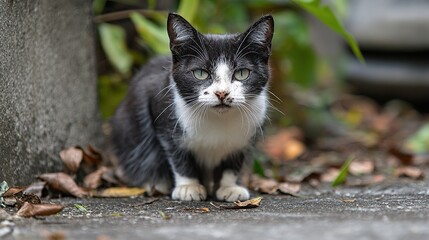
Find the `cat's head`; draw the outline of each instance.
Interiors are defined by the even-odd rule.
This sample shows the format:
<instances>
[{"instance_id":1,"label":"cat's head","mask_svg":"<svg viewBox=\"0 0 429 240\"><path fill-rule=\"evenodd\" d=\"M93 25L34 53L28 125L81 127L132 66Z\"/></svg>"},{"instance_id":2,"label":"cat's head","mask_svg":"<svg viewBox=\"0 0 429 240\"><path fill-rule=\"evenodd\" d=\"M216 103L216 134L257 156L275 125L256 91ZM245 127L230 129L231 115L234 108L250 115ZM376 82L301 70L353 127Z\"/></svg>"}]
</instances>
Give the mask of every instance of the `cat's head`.
<instances>
[{"instance_id":1,"label":"cat's head","mask_svg":"<svg viewBox=\"0 0 429 240\"><path fill-rule=\"evenodd\" d=\"M224 113L234 109L245 109L251 101L257 98L265 93L270 74L268 62L271 49L271 44L274 28L274 22L272 16L264 16L257 21L245 32L238 34L215 35L211 34L201 34L179 15L170 13L167 24L173 63L172 74L180 96L188 106L203 106L207 109L220 113Z\"/></svg>"}]
</instances>

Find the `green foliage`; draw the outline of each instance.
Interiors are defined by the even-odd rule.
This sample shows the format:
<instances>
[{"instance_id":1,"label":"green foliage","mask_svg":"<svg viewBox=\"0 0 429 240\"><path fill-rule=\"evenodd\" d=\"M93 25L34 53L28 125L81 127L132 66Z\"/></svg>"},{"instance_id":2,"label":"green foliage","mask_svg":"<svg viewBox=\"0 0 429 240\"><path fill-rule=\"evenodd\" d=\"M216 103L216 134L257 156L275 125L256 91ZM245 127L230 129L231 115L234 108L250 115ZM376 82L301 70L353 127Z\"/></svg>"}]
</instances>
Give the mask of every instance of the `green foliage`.
<instances>
[{"instance_id":1,"label":"green foliage","mask_svg":"<svg viewBox=\"0 0 429 240\"><path fill-rule=\"evenodd\" d=\"M74 207L81 212L86 213L88 213L89 212L86 207L80 204L76 203L75 205L74 203Z\"/></svg>"},{"instance_id":2,"label":"green foliage","mask_svg":"<svg viewBox=\"0 0 429 240\"><path fill-rule=\"evenodd\" d=\"M200 1L198 0L181 0L178 9L178 14L185 18L189 23L194 24L194 19L196 15Z\"/></svg>"},{"instance_id":3,"label":"green foliage","mask_svg":"<svg viewBox=\"0 0 429 240\"><path fill-rule=\"evenodd\" d=\"M316 70L317 58L310 44L310 39L308 31L308 27L304 19L294 12L290 11L285 11L273 15L276 22L276 32L273 41L273 56L283 66L287 66L286 68L282 68L284 74L288 76L290 80L295 82L304 87L310 87L316 80Z\"/></svg>"},{"instance_id":4,"label":"green foliage","mask_svg":"<svg viewBox=\"0 0 429 240\"><path fill-rule=\"evenodd\" d=\"M103 75L99 77L99 82L98 86L100 109L101 115L103 119L107 119L112 116L115 110L121 101L125 96L127 92L128 86L121 78L118 74L112 74L110 75Z\"/></svg>"},{"instance_id":5,"label":"green foliage","mask_svg":"<svg viewBox=\"0 0 429 240\"><path fill-rule=\"evenodd\" d=\"M140 14L135 12L130 15L130 17L133 22L135 26L137 31L144 41L155 53L160 54L165 54L169 53L169 39L166 30L165 25L161 26L158 26L151 21L150 21Z\"/></svg>"},{"instance_id":6,"label":"green foliage","mask_svg":"<svg viewBox=\"0 0 429 240\"><path fill-rule=\"evenodd\" d=\"M365 61L356 41L352 35L346 31L343 25L339 19L335 15L330 7L321 3L320 0L293 0L295 3L314 16L319 20L329 27L334 31L341 35L347 42L351 48L356 57L362 62Z\"/></svg>"},{"instance_id":7,"label":"green foliage","mask_svg":"<svg viewBox=\"0 0 429 240\"><path fill-rule=\"evenodd\" d=\"M263 165L260 159L258 159L258 158L254 160L253 165L253 173L254 173L262 177L265 177L265 174Z\"/></svg>"},{"instance_id":8,"label":"green foliage","mask_svg":"<svg viewBox=\"0 0 429 240\"><path fill-rule=\"evenodd\" d=\"M119 73L124 74L129 73L133 63L133 58L126 45L126 35L124 29L118 26L111 24L101 23L98 28L100 36L101 44L106 55L109 60Z\"/></svg>"},{"instance_id":9,"label":"green foliage","mask_svg":"<svg viewBox=\"0 0 429 240\"><path fill-rule=\"evenodd\" d=\"M418 131L408 138L405 144L406 148L414 153L420 154L427 153L429 152L429 123L428 123L424 125L418 130Z\"/></svg>"},{"instance_id":10,"label":"green foliage","mask_svg":"<svg viewBox=\"0 0 429 240\"><path fill-rule=\"evenodd\" d=\"M341 168L340 172L333 182L332 183L332 187L335 187L340 185L346 181L349 169L349 167L351 163L354 159L355 158L349 158L343 165Z\"/></svg>"}]
</instances>

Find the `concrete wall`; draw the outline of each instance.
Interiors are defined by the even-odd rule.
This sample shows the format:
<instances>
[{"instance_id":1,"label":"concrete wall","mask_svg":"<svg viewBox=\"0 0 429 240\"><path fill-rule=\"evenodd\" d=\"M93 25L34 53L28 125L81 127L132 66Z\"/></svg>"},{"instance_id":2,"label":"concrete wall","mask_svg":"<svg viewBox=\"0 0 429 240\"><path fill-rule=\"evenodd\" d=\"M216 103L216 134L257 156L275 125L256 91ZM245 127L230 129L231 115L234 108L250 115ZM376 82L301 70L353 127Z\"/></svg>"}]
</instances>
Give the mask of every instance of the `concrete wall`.
<instances>
[{"instance_id":1,"label":"concrete wall","mask_svg":"<svg viewBox=\"0 0 429 240\"><path fill-rule=\"evenodd\" d=\"M101 130L97 106L97 89L94 44L94 32L91 15L91 1L87 0L0 0L0 181L5 180L11 185L30 183L40 173L63 169L58 154L62 148L72 145L100 144Z\"/></svg>"}]
</instances>

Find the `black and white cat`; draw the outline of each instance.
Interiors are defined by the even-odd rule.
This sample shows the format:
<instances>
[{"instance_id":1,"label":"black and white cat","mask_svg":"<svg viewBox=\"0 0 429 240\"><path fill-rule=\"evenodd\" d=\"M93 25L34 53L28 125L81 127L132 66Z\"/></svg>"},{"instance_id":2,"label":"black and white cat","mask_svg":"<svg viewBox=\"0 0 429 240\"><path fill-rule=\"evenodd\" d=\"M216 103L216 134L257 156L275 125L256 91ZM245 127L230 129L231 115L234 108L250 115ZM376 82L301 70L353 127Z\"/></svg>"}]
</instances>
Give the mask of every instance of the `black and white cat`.
<instances>
[{"instance_id":1,"label":"black and white cat","mask_svg":"<svg viewBox=\"0 0 429 240\"><path fill-rule=\"evenodd\" d=\"M112 149L117 159L120 173L124 181L131 185L145 186L163 193L171 193L173 199L189 201L194 200L204 200L212 193L218 200L231 201L250 199L248 190L238 184L239 173L257 137L261 133L267 110L267 90L270 73L268 64L274 27L273 17L265 16L255 22L245 33L220 35L202 34L197 31L183 18L176 14L169 14L167 24L172 57L162 57L154 59L141 70L132 80L128 94L117 110L111 122L112 129L111 136Z\"/></svg>"}]
</instances>

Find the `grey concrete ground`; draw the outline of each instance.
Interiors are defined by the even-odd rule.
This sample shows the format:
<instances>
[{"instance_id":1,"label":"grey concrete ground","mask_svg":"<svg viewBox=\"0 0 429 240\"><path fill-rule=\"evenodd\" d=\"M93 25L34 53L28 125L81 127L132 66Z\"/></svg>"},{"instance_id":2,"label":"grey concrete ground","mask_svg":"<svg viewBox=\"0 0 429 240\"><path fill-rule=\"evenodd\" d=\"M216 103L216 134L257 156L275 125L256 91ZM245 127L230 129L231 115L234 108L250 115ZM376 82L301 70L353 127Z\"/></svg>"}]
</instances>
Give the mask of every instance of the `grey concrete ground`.
<instances>
[{"instance_id":1,"label":"grey concrete ground","mask_svg":"<svg viewBox=\"0 0 429 240\"><path fill-rule=\"evenodd\" d=\"M345 189L333 190L329 188L323 190L305 189L300 197L279 195L275 196L264 195L260 208L235 210L221 210L214 207L208 202L177 202L165 197L149 205L138 205L149 200L148 196L129 199L83 199L67 198L55 201L67 205L61 214L43 219L26 219L14 220L13 232L5 238L10 239L46 239L47 233L61 232L69 239L96 239L106 235L110 239L256 239L401 239L429 239L429 184L425 182L406 182L402 181L369 188ZM85 206L89 212L84 214L73 206L77 203ZM191 209L205 207L211 210L207 213L195 212ZM161 216L160 211L172 218L167 221Z\"/></svg>"}]
</instances>

